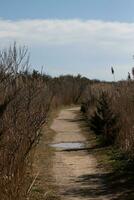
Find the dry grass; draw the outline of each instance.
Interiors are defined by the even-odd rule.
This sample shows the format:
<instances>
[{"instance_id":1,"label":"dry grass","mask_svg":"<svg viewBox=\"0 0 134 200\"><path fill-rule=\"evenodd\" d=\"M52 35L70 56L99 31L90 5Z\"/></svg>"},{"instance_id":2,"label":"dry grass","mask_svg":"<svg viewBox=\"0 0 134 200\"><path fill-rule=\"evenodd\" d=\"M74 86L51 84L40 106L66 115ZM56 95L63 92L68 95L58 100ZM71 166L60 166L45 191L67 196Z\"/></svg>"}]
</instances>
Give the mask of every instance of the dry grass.
<instances>
[{"instance_id":1,"label":"dry grass","mask_svg":"<svg viewBox=\"0 0 134 200\"><path fill-rule=\"evenodd\" d=\"M110 100L110 105L109 105L115 114L119 115L119 120L120 130L117 135L116 139L116 143L120 149L130 157L134 157L134 82L132 81L123 81L121 82L109 84L105 83L94 84L93 86L89 86L85 92L85 96L83 102L84 102L83 106L85 107L87 117L89 120L91 116L96 108L96 104L99 97L102 92L103 91L107 92L108 97Z\"/></svg>"}]
</instances>

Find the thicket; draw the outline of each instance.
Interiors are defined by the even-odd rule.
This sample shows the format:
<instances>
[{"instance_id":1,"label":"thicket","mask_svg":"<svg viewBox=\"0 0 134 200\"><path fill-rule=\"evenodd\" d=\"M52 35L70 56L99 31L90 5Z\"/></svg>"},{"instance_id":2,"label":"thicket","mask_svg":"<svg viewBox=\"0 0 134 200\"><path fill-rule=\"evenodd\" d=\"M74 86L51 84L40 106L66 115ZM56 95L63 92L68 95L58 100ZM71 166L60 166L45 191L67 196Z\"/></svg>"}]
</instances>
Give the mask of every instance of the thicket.
<instances>
[{"instance_id":1,"label":"thicket","mask_svg":"<svg viewBox=\"0 0 134 200\"><path fill-rule=\"evenodd\" d=\"M45 122L46 122L47 116L50 110L55 108L58 106L67 104L78 103L81 99L83 91L86 86L90 82L88 79L84 78L79 75L75 77L69 75L65 76L61 76L58 78L53 78L34 70L30 73L29 66L29 61L28 50L25 46L23 47L17 47L15 43L13 46L6 50L0 51L0 200L20 200L25 198L29 187L29 183L27 180L27 169L30 163L29 157L31 150L38 142L40 135L40 129Z\"/></svg>"},{"instance_id":2,"label":"thicket","mask_svg":"<svg viewBox=\"0 0 134 200\"><path fill-rule=\"evenodd\" d=\"M123 81L115 83L98 83L91 86L86 89L82 105L82 109L85 113L90 127L97 135L101 135L105 141L105 145L115 144L121 151L123 153L130 159L134 159L134 94L134 82L133 80L129 81Z\"/></svg>"}]
</instances>

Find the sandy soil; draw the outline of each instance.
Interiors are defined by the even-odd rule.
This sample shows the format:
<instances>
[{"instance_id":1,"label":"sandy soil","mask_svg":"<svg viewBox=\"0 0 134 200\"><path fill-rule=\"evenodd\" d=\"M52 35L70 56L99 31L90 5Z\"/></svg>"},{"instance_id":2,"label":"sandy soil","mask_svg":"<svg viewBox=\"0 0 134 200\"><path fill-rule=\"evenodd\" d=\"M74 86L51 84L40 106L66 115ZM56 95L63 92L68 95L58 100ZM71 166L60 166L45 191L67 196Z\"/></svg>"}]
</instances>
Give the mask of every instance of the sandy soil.
<instances>
[{"instance_id":1,"label":"sandy soil","mask_svg":"<svg viewBox=\"0 0 134 200\"><path fill-rule=\"evenodd\" d=\"M63 200L110 200L111 196L106 193L106 187L103 183L102 173L100 169L98 168L96 159L93 155L88 153L86 149L76 149L78 150L72 148L71 150L67 149L55 148L52 163L52 168L53 180L58 187L58 196ZM56 134L52 142L52 143L71 142L81 142L87 146L86 130L83 134L81 127L81 121L78 117L79 109L78 107L73 107L73 108L61 110L57 118L55 118L50 128L56 132ZM89 145L90 147L90 140Z\"/></svg>"},{"instance_id":2,"label":"sandy soil","mask_svg":"<svg viewBox=\"0 0 134 200\"><path fill-rule=\"evenodd\" d=\"M47 124L42 127L42 136L39 143L33 151L33 155L31 155L33 162L33 170L30 183L37 177L32 186L27 199L30 200L134 200L133 183L133 179L130 174L125 176L124 178L124 174L119 174L112 170L111 161L107 155L109 150L98 145L95 135L90 132L87 124L80 113L79 107L74 107L70 108L65 108L59 111L60 112L54 111L51 115L52 119L50 118ZM77 143L82 144L82 146L77 146ZM71 142L71 148L69 147Z\"/></svg>"}]
</instances>

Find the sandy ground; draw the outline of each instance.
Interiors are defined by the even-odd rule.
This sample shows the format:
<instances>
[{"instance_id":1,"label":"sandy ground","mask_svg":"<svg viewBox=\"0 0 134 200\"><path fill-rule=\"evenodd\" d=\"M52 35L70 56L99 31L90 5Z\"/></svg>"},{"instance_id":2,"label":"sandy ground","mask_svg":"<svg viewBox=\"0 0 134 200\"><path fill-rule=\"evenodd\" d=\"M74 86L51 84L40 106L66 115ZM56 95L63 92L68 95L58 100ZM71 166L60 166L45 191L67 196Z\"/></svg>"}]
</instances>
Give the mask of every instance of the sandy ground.
<instances>
[{"instance_id":1,"label":"sandy ground","mask_svg":"<svg viewBox=\"0 0 134 200\"><path fill-rule=\"evenodd\" d=\"M110 200L111 196L106 194L106 187L103 183L103 179L101 176L101 171L98 167L96 158L91 154L88 153L86 149L76 149L78 150L72 148L71 150L67 149L55 148L52 163L52 168L53 180L58 187L58 196L63 200ZM61 110L58 116L54 120L50 128L56 132L56 134L52 142L52 143L71 142L81 142L86 145L87 141L86 135L85 137L86 132L83 133L80 125L82 123L78 117L79 107L73 107L73 108ZM89 143L90 146L90 140Z\"/></svg>"},{"instance_id":2,"label":"sandy ground","mask_svg":"<svg viewBox=\"0 0 134 200\"><path fill-rule=\"evenodd\" d=\"M107 153L108 149L99 147L95 135L90 132L87 124L80 113L79 107L73 107L71 108L65 108L59 111L54 111L51 116L47 124L42 127L42 135L39 143L33 151L33 156L31 153L31 157L33 160L32 175L30 183L35 179L34 183L32 186L27 199L30 200L134 200L133 183L132 179L130 179L130 175L125 177L114 172L112 170L109 158L107 157ZM78 146L75 144L82 144L82 146ZM71 148L69 147L71 142Z\"/></svg>"}]
</instances>

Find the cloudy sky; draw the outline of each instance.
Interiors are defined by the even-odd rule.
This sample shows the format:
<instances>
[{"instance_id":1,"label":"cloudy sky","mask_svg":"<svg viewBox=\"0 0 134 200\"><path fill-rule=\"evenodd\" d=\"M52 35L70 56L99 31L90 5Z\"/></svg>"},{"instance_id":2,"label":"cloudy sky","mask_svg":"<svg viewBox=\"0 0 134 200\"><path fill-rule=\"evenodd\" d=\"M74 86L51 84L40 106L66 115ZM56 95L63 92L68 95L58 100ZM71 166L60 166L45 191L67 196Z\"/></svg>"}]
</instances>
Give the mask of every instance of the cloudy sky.
<instances>
[{"instance_id":1,"label":"cloudy sky","mask_svg":"<svg viewBox=\"0 0 134 200\"><path fill-rule=\"evenodd\" d=\"M43 65L45 72L53 76L63 74L77 74L79 73L92 79L113 80L110 71L110 67L113 66L115 70L115 75L117 80L122 79L126 79L128 73L134 65L133 55L134 51L134 0L57 0L0 0L0 49L7 47L15 41L19 44L28 46L31 55L31 59L30 61L33 67L40 70Z\"/></svg>"}]
</instances>

